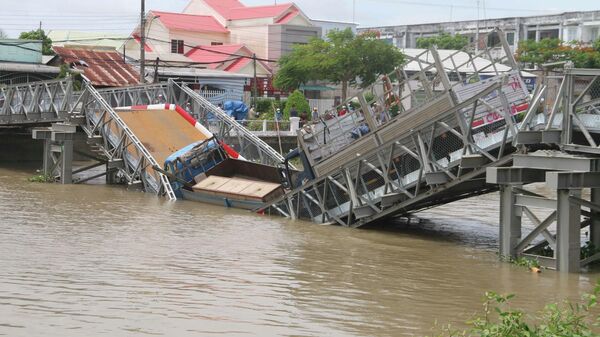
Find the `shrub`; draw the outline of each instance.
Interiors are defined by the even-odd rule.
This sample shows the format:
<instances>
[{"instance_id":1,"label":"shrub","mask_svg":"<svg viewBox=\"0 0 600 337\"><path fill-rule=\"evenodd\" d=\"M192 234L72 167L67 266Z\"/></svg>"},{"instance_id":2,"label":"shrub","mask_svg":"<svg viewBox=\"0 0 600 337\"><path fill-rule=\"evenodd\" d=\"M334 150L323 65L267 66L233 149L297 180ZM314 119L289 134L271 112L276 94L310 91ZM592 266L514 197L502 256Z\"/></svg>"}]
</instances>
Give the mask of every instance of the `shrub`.
<instances>
[{"instance_id":1,"label":"shrub","mask_svg":"<svg viewBox=\"0 0 600 337\"><path fill-rule=\"evenodd\" d=\"M292 94L290 94L283 108L284 116L284 120L289 119L291 107L295 106L299 116L303 111L309 114L310 110L309 104L302 92L296 89Z\"/></svg>"},{"instance_id":2,"label":"shrub","mask_svg":"<svg viewBox=\"0 0 600 337\"><path fill-rule=\"evenodd\" d=\"M565 337L596 337L600 336L592 327L597 325L599 319L592 309L597 305L597 297L600 293L600 281L598 281L592 293L583 296L581 303L574 303L566 301L561 304L554 303L546 305L539 315L529 318L524 311L510 308L509 301L515 295L502 295L492 292L486 292L484 305L483 315L467 323L472 327L465 331L453 330L449 327L444 328L438 336L472 336L495 337L515 336L548 337L560 336Z\"/></svg>"}]
</instances>

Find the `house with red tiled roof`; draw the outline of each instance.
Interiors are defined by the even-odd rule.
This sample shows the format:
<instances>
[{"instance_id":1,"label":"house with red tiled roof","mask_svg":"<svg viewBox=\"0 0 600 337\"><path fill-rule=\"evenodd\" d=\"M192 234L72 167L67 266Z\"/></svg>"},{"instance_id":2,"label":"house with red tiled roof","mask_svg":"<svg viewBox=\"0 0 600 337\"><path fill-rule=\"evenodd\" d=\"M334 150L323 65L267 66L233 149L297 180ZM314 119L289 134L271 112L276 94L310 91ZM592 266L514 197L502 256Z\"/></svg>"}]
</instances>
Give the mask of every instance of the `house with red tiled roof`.
<instances>
[{"instance_id":1,"label":"house with red tiled roof","mask_svg":"<svg viewBox=\"0 0 600 337\"><path fill-rule=\"evenodd\" d=\"M196 15L158 11L150 11L147 15L145 52L151 53L147 60L153 60L157 57L165 61L175 61L184 62L188 60L180 55L183 55L193 47L199 45L220 45L229 43L229 30L213 17L208 15ZM129 57L139 58L140 39L139 26L132 34L132 38L124 45L125 53Z\"/></svg>"},{"instance_id":2,"label":"house with red tiled roof","mask_svg":"<svg viewBox=\"0 0 600 337\"><path fill-rule=\"evenodd\" d=\"M208 15L213 17L229 30L229 44L243 44L261 58L273 60L277 60L283 55L291 51L293 44L300 43L306 43L311 37L321 37L321 28L314 25L308 17L293 3L259 6L246 6L238 0L191 0L182 12L189 14Z\"/></svg>"},{"instance_id":3,"label":"house with red tiled roof","mask_svg":"<svg viewBox=\"0 0 600 337\"><path fill-rule=\"evenodd\" d=\"M198 46L189 51L184 55L194 62L203 63L207 63L207 68L220 70L253 76L254 72L254 67L253 52L245 46L240 44L232 45ZM268 77L272 74L270 66L262 60L257 59L256 64L256 73L258 77Z\"/></svg>"},{"instance_id":4,"label":"house with red tiled roof","mask_svg":"<svg viewBox=\"0 0 600 337\"><path fill-rule=\"evenodd\" d=\"M238 0L191 0L182 13L176 13L160 11L151 11L147 13L145 31L146 41L144 47L146 58L146 68L147 78L155 67L160 78L162 67L193 67L221 71L254 77L255 71L260 84L260 95L265 94L262 89L273 95L271 80L276 62L282 55L292 50L292 45L296 43L306 43L311 38L320 36L321 28L314 25L294 3L262 6L246 6ZM140 49L140 31L138 26L123 47L125 56L139 61Z\"/></svg>"}]
</instances>

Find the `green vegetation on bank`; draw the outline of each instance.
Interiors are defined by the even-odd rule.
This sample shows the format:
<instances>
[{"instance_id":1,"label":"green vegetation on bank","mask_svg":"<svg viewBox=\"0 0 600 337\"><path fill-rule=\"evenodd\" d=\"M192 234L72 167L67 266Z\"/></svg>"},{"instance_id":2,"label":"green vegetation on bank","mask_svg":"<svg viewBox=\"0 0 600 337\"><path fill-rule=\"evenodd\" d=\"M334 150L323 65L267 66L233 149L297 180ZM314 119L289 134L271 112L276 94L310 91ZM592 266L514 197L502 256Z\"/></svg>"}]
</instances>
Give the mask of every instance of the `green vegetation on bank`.
<instances>
[{"instance_id":1,"label":"green vegetation on bank","mask_svg":"<svg viewBox=\"0 0 600 337\"><path fill-rule=\"evenodd\" d=\"M375 81L379 75L386 74L390 72L404 61L404 55L395 47L377 38L375 34L371 32L356 35L349 29L345 30L332 30L327 35L327 40L316 38L312 39L309 43L301 45L294 45L292 52L282 57L279 61L279 69L274 79L274 85L280 89L290 91L296 89L310 81L325 81L342 85L342 100L345 102L348 86L366 87Z\"/></svg>"},{"instance_id":2,"label":"green vegetation on bank","mask_svg":"<svg viewBox=\"0 0 600 337\"><path fill-rule=\"evenodd\" d=\"M49 182L53 182L54 180L54 178L50 176L42 174L38 174L40 175L35 175L29 178L28 179L29 182L44 183Z\"/></svg>"},{"instance_id":3,"label":"green vegetation on bank","mask_svg":"<svg viewBox=\"0 0 600 337\"><path fill-rule=\"evenodd\" d=\"M454 328L450 326L443 327L439 333L433 336L442 337L455 337L459 336L480 337L505 337L509 336L522 337L600 337L598 330L600 326L600 317L595 309L600 292L600 281L598 281L591 294L585 294L579 302L565 301L561 303L554 303L546 305L542 311L535 315L529 315L522 310L511 307L510 301L515 295L503 295L493 292L486 292L483 307L483 313L468 322L469 328L464 330Z\"/></svg>"}]
</instances>

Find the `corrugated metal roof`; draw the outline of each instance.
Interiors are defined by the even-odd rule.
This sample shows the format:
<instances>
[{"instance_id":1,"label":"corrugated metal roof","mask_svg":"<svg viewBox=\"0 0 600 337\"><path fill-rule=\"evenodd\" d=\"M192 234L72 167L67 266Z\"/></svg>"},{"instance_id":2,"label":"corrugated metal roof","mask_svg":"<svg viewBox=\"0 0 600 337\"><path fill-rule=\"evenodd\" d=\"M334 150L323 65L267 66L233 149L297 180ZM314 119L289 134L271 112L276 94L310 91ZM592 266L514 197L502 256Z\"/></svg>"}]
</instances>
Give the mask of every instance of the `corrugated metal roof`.
<instances>
[{"instance_id":1,"label":"corrugated metal roof","mask_svg":"<svg viewBox=\"0 0 600 337\"><path fill-rule=\"evenodd\" d=\"M103 86L116 87L121 86L134 85L139 83L139 73L129 65L125 63L121 55L115 50L99 50L83 48L75 48L53 47L56 54L62 58L64 62L69 64L82 61L87 65L76 65L73 67L84 71L84 75L96 86Z\"/></svg>"}]
</instances>

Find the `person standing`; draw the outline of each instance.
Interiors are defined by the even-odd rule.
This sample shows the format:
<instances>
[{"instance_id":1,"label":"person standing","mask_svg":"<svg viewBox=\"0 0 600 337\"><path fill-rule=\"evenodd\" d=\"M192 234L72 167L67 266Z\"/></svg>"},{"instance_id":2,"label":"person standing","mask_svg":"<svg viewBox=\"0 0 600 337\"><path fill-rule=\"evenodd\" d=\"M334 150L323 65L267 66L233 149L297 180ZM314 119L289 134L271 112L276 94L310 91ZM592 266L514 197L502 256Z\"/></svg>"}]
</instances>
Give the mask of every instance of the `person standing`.
<instances>
[{"instance_id":1,"label":"person standing","mask_svg":"<svg viewBox=\"0 0 600 337\"><path fill-rule=\"evenodd\" d=\"M319 117L319 115L317 107L315 107L317 106L313 107L312 114L312 121L314 122L318 121Z\"/></svg>"},{"instance_id":2,"label":"person standing","mask_svg":"<svg viewBox=\"0 0 600 337\"><path fill-rule=\"evenodd\" d=\"M276 111L275 115L275 119L277 122L281 122L283 119L283 113L282 113L280 108L277 108Z\"/></svg>"},{"instance_id":3,"label":"person standing","mask_svg":"<svg viewBox=\"0 0 600 337\"><path fill-rule=\"evenodd\" d=\"M255 110L254 105L251 105L250 109L249 110L249 114L250 118L258 118L259 116L259 115Z\"/></svg>"},{"instance_id":4,"label":"person standing","mask_svg":"<svg viewBox=\"0 0 600 337\"><path fill-rule=\"evenodd\" d=\"M298 117L298 112L295 105L292 105L291 109L290 110L290 117Z\"/></svg>"}]
</instances>

